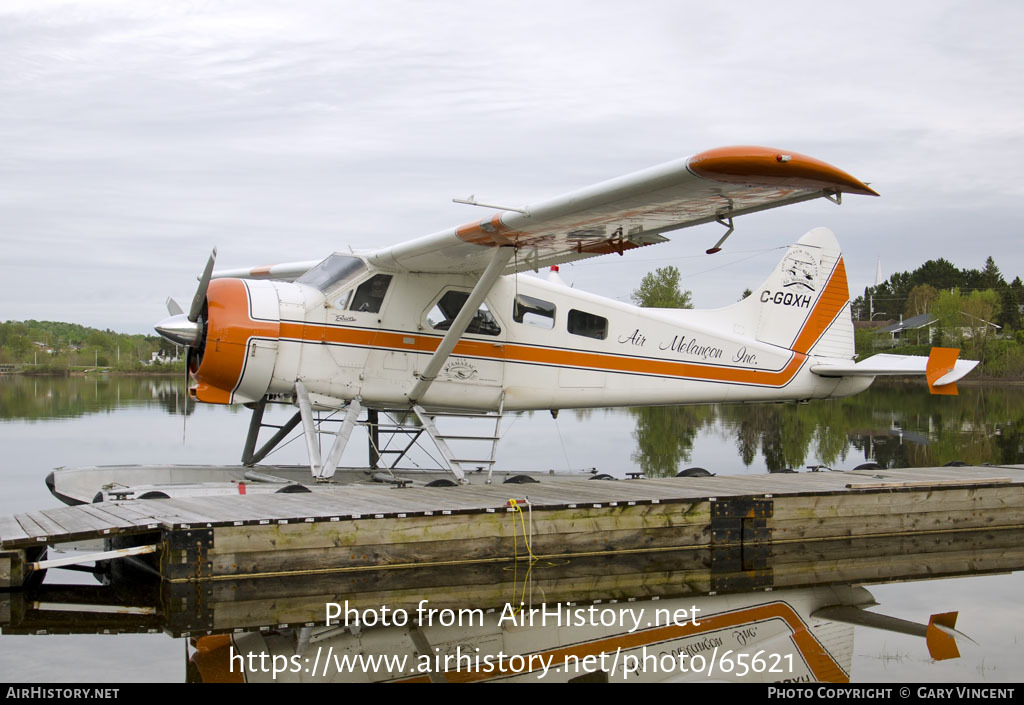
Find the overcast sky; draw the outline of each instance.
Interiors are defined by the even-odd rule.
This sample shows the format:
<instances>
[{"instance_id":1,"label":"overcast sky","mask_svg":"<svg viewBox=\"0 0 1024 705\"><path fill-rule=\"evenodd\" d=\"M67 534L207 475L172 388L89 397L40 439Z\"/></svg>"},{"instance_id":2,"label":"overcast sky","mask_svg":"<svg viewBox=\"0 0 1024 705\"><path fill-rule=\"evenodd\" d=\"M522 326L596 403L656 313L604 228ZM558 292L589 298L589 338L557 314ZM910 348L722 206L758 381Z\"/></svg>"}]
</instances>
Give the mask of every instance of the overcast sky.
<instances>
[{"instance_id":1,"label":"overcast sky","mask_svg":"<svg viewBox=\"0 0 1024 705\"><path fill-rule=\"evenodd\" d=\"M483 216L486 210L450 203L455 195L515 206L724 144L761 144L817 156L872 184L883 198L849 197L840 208L824 200L742 218L722 254L705 256L722 229L710 224L674 233L672 243L563 268L563 279L585 289L624 300L648 269L670 263L679 267L698 307L726 305L763 280L781 256L777 249L816 225L830 226L843 244L854 297L873 281L878 256L885 275L942 256L962 267L980 267L991 254L1006 276L1024 275L1021 160L1024 155L1023 2L694 3L682 2L303 2L5 2L0 19L0 318L65 320L128 332L147 332L163 315L166 295L187 303L211 247L219 247L218 267L230 267L319 258L334 250L386 246Z\"/></svg>"}]
</instances>

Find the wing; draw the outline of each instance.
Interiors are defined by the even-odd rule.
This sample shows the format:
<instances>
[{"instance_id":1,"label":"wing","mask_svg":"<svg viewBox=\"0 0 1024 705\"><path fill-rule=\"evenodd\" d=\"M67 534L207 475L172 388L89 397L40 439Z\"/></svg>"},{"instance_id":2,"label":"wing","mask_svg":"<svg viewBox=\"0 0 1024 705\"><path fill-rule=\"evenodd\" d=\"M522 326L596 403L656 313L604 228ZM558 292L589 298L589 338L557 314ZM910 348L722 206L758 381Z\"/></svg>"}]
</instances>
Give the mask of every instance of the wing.
<instances>
[{"instance_id":1,"label":"wing","mask_svg":"<svg viewBox=\"0 0 1024 705\"><path fill-rule=\"evenodd\" d=\"M221 270L213 272L211 279L226 278L255 279L271 279L289 281L293 281L323 260L310 260L308 261L294 262L263 266Z\"/></svg>"},{"instance_id":2,"label":"wing","mask_svg":"<svg viewBox=\"0 0 1024 705\"><path fill-rule=\"evenodd\" d=\"M801 154L762 147L745 146L716 149L610 180L514 211L506 210L484 219L370 253L368 260L379 268L396 271L472 273L484 270L496 246L517 245L516 255L505 268L505 272L522 271L640 247L665 241L662 233L718 220L728 225L733 217L826 196L838 198L842 192L878 196L869 186L833 166Z\"/></svg>"}]
</instances>

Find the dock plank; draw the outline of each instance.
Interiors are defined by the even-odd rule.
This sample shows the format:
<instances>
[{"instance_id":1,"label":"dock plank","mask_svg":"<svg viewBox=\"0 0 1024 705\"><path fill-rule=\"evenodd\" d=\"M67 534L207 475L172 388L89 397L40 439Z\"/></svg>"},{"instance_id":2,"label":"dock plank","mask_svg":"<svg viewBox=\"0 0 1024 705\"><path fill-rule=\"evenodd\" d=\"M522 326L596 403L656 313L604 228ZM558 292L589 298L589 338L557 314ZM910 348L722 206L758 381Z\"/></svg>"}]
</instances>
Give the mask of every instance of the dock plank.
<instances>
[{"instance_id":1,"label":"dock plank","mask_svg":"<svg viewBox=\"0 0 1024 705\"><path fill-rule=\"evenodd\" d=\"M149 513L140 511L132 506L132 500L122 502L104 502L91 505L94 509L132 524L137 527L156 525L160 524Z\"/></svg>"},{"instance_id":2,"label":"dock plank","mask_svg":"<svg viewBox=\"0 0 1024 705\"><path fill-rule=\"evenodd\" d=\"M68 508L45 510L38 512L63 527L65 533L69 535L86 534L96 531L108 533L112 530L119 528L113 521L101 520L88 513L89 505L82 505L71 511L67 511Z\"/></svg>"},{"instance_id":3,"label":"dock plank","mask_svg":"<svg viewBox=\"0 0 1024 705\"><path fill-rule=\"evenodd\" d=\"M115 526L120 530L133 530L139 527L139 522L134 519L123 518L106 510L98 504L81 505L80 510L93 518L96 522L103 522Z\"/></svg>"},{"instance_id":4,"label":"dock plank","mask_svg":"<svg viewBox=\"0 0 1024 705\"><path fill-rule=\"evenodd\" d=\"M29 535L35 538L56 535L61 535L67 532L60 525L46 517L39 512L31 512L29 513L15 515L16 519L22 526Z\"/></svg>"},{"instance_id":5,"label":"dock plank","mask_svg":"<svg viewBox=\"0 0 1024 705\"><path fill-rule=\"evenodd\" d=\"M14 543L23 542L29 539L29 535L14 517L0 516L0 539L5 547Z\"/></svg>"},{"instance_id":6,"label":"dock plank","mask_svg":"<svg viewBox=\"0 0 1024 705\"><path fill-rule=\"evenodd\" d=\"M28 535L27 543L36 544L43 541L48 535L45 529L40 526L27 514L15 514L14 519L19 525L24 533Z\"/></svg>"},{"instance_id":7,"label":"dock plank","mask_svg":"<svg viewBox=\"0 0 1024 705\"><path fill-rule=\"evenodd\" d=\"M266 507L259 507L252 501L255 497L246 496L246 501L235 502L227 507L220 497L197 497L190 500L196 508L207 514L221 513L221 523L228 524L235 522L255 521L262 518L267 518Z\"/></svg>"},{"instance_id":8,"label":"dock plank","mask_svg":"<svg viewBox=\"0 0 1024 705\"><path fill-rule=\"evenodd\" d=\"M190 504L190 500L182 499L150 499L134 501L147 503L144 509L152 512L154 518L165 524L186 524L203 525L223 521L223 517L213 517L201 511Z\"/></svg>"}]
</instances>

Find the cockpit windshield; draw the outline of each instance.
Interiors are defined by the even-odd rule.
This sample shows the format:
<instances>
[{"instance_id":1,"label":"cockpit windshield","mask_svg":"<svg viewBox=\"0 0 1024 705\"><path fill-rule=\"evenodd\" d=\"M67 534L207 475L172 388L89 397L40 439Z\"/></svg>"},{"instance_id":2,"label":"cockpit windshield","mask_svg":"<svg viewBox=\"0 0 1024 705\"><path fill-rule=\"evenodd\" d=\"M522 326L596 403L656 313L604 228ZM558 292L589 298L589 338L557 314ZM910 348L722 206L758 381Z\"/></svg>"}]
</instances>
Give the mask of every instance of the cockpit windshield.
<instances>
[{"instance_id":1,"label":"cockpit windshield","mask_svg":"<svg viewBox=\"0 0 1024 705\"><path fill-rule=\"evenodd\" d=\"M328 257L297 279L295 282L315 287L321 291L325 292L344 280L350 280L362 274L366 269L366 265L360 258L335 254Z\"/></svg>"}]
</instances>

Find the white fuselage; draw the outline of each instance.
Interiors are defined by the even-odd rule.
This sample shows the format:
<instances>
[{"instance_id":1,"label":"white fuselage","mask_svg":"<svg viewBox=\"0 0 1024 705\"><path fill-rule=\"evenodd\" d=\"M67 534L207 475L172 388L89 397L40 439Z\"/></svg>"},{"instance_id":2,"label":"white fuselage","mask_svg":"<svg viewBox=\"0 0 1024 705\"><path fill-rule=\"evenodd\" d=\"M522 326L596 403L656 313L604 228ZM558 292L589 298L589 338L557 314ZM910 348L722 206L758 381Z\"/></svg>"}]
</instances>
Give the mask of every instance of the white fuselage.
<instances>
[{"instance_id":1,"label":"white fuselage","mask_svg":"<svg viewBox=\"0 0 1024 705\"><path fill-rule=\"evenodd\" d=\"M486 298L486 309L493 320L488 333L466 332L421 401L426 406L488 410L502 403L508 410L808 399L853 393L866 386L865 382L820 377L810 372L806 354L760 341L724 309L713 311L643 309L528 276L501 277ZM395 274L378 313L344 309L345 292L322 292L308 285L273 282L246 282L250 290L272 286L277 296L261 298L269 305L276 299L281 326L268 393L288 394L300 378L320 405L332 406L359 396L368 404L401 406L409 402L408 394L445 332L430 315L437 301L448 291L470 292L474 280L437 275ZM516 320L515 300L539 303Z\"/></svg>"}]
</instances>

